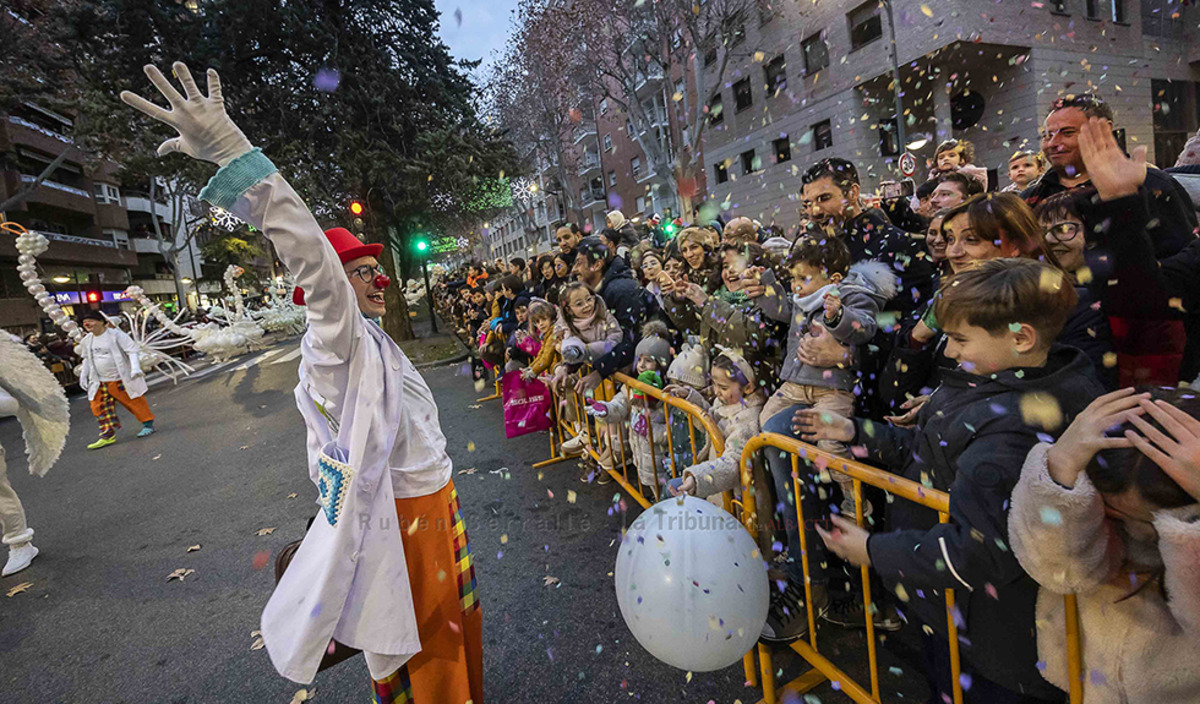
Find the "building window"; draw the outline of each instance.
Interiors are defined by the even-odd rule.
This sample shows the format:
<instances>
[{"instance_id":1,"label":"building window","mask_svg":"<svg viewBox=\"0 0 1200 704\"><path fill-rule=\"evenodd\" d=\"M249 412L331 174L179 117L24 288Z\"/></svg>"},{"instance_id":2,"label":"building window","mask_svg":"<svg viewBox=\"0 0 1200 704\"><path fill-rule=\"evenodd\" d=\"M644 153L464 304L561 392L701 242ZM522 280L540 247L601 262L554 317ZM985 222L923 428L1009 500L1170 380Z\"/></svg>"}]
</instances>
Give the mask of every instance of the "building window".
<instances>
[{"instance_id":1,"label":"building window","mask_svg":"<svg viewBox=\"0 0 1200 704\"><path fill-rule=\"evenodd\" d=\"M1141 7L1142 29L1143 34L1162 38L1182 40L1184 32L1184 15L1191 9L1178 3L1178 0L1141 0Z\"/></svg>"},{"instance_id":2,"label":"building window","mask_svg":"<svg viewBox=\"0 0 1200 704\"><path fill-rule=\"evenodd\" d=\"M723 123L723 112L722 97L721 93L716 93L709 102L709 108L708 117L710 125L717 125Z\"/></svg>"},{"instance_id":3,"label":"building window","mask_svg":"<svg viewBox=\"0 0 1200 704\"><path fill-rule=\"evenodd\" d=\"M729 180L729 176L726 162L722 161L714 164L714 172L716 183L721 184L725 183Z\"/></svg>"},{"instance_id":4,"label":"building window","mask_svg":"<svg viewBox=\"0 0 1200 704\"><path fill-rule=\"evenodd\" d=\"M605 134L603 137L603 147L605 151L613 151L613 146L610 134Z\"/></svg>"},{"instance_id":5,"label":"building window","mask_svg":"<svg viewBox=\"0 0 1200 704\"><path fill-rule=\"evenodd\" d=\"M786 88L786 63L785 58L782 54L773 59L764 66L764 73L767 95L772 96L782 89Z\"/></svg>"},{"instance_id":6,"label":"building window","mask_svg":"<svg viewBox=\"0 0 1200 704\"><path fill-rule=\"evenodd\" d=\"M607 98L602 98L600 102L600 114L606 114L608 107Z\"/></svg>"},{"instance_id":7,"label":"building window","mask_svg":"<svg viewBox=\"0 0 1200 704\"><path fill-rule=\"evenodd\" d=\"M615 171L610 171L608 174L608 183L610 187L616 187L616 175Z\"/></svg>"},{"instance_id":8,"label":"building window","mask_svg":"<svg viewBox=\"0 0 1200 704\"><path fill-rule=\"evenodd\" d=\"M1112 0L1112 22L1122 24L1126 23L1126 18L1124 4L1124 0Z\"/></svg>"},{"instance_id":9,"label":"building window","mask_svg":"<svg viewBox=\"0 0 1200 704\"><path fill-rule=\"evenodd\" d=\"M1094 20L1099 19L1098 2L1100 0L1084 0L1085 8L1085 14L1088 19L1092 19Z\"/></svg>"},{"instance_id":10,"label":"building window","mask_svg":"<svg viewBox=\"0 0 1200 704\"><path fill-rule=\"evenodd\" d=\"M738 113L752 106L753 101L752 90L750 83L750 79L748 77L734 83L733 89L735 100L735 108Z\"/></svg>"},{"instance_id":11,"label":"building window","mask_svg":"<svg viewBox=\"0 0 1200 704\"><path fill-rule=\"evenodd\" d=\"M631 175L636 179L640 176L641 168L641 162L640 157L634 157L631 161Z\"/></svg>"},{"instance_id":12,"label":"building window","mask_svg":"<svg viewBox=\"0 0 1200 704\"><path fill-rule=\"evenodd\" d=\"M1172 166L1184 147L1191 133L1195 131L1196 125L1187 119L1189 85L1186 81L1152 80L1152 116L1155 150L1155 160L1158 165Z\"/></svg>"},{"instance_id":13,"label":"building window","mask_svg":"<svg viewBox=\"0 0 1200 704\"><path fill-rule=\"evenodd\" d=\"M636 200L635 206L637 213L643 213L646 208L646 200L644 196L639 196Z\"/></svg>"},{"instance_id":14,"label":"building window","mask_svg":"<svg viewBox=\"0 0 1200 704\"><path fill-rule=\"evenodd\" d=\"M828 47L820 32L809 37L802 42L802 48L805 64L805 70L807 74L813 74L829 66Z\"/></svg>"},{"instance_id":15,"label":"building window","mask_svg":"<svg viewBox=\"0 0 1200 704\"><path fill-rule=\"evenodd\" d=\"M880 148L880 154L885 157L890 156L898 156L901 152L898 136L898 127L897 122L894 117L886 119L880 121L877 126L879 132Z\"/></svg>"},{"instance_id":16,"label":"building window","mask_svg":"<svg viewBox=\"0 0 1200 704\"><path fill-rule=\"evenodd\" d=\"M740 158L743 174L749 175L759 170L759 165L756 163L755 150L751 149L741 153Z\"/></svg>"},{"instance_id":17,"label":"building window","mask_svg":"<svg viewBox=\"0 0 1200 704\"><path fill-rule=\"evenodd\" d=\"M730 42L731 46L736 46L744 42L746 37L744 16L741 12L737 12L730 20L731 27L730 38Z\"/></svg>"},{"instance_id":18,"label":"building window","mask_svg":"<svg viewBox=\"0 0 1200 704\"><path fill-rule=\"evenodd\" d=\"M847 15L850 31L852 50L856 50L882 36L882 30L880 4L878 0L869 0L851 11Z\"/></svg>"},{"instance_id":19,"label":"building window","mask_svg":"<svg viewBox=\"0 0 1200 704\"><path fill-rule=\"evenodd\" d=\"M96 202L100 204L105 204L120 205L120 193L118 187L111 184L96 182L94 185L94 194Z\"/></svg>"},{"instance_id":20,"label":"building window","mask_svg":"<svg viewBox=\"0 0 1200 704\"><path fill-rule=\"evenodd\" d=\"M814 151L820 151L833 145L832 129L830 120L825 120L812 126L812 141L814 145Z\"/></svg>"},{"instance_id":21,"label":"building window","mask_svg":"<svg viewBox=\"0 0 1200 704\"><path fill-rule=\"evenodd\" d=\"M785 135L777 139L773 140L772 145L776 163L781 163L790 161L791 157L790 144L789 138Z\"/></svg>"}]
</instances>

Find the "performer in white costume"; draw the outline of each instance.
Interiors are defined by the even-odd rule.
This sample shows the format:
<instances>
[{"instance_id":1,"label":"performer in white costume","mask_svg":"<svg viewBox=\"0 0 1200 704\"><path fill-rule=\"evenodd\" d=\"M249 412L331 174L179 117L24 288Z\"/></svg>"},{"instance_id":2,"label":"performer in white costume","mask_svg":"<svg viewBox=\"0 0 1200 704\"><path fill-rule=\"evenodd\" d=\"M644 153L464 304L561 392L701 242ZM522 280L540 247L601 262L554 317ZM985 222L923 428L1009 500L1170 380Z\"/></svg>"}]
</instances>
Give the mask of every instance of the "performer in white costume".
<instances>
[{"instance_id":1,"label":"performer in white costume","mask_svg":"<svg viewBox=\"0 0 1200 704\"><path fill-rule=\"evenodd\" d=\"M221 166L200 196L263 231L306 294L308 329L304 337L296 400L307 425L309 473L319 491L322 508L264 610L261 627L265 645L277 670L294 682L311 682L332 639L365 652L377 702L482 702L481 609L474 590L474 571L434 400L424 380L394 341L372 320L384 314L383 289L389 282L378 267L379 245L364 245L340 227L324 234L304 204L262 152L254 147L226 114L217 74L208 70L208 97L202 95L184 63L173 66L184 92L182 96L156 68L147 65L146 73L170 105L169 111L125 91L122 100L180 133L160 146L159 155L177 151Z\"/></svg>"},{"instance_id":2,"label":"performer in white costume","mask_svg":"<svg viewBox=\"0 0 1200 704\"><path fill-rule=\"evenodd\" d=\"M16 415L22 427L31 474L42 477L60 456L69 428L69 414L68 403L62 387L36 356L29 352L19 339L0 333L0 417ZM8 478L4 447L0 446L0 523L3 529L3 543L9 547L9 555L1 576L8 576L27 568L39 552L32 542L34 531L27 526L24 509Z\"/></svg>"},{"instance_id":3,"label":"performer in white costume","mask_svg":"<svg viewBox=\"0 0 1200 704\"><path fill-rule=\"evenodd\" d=\"M115 327L110 328L107 317L98 311L90 311L84 315L82 324L89 334L83 338L77 349L83 360L80 377L80 386L87 391L91 409L99 424L99 439L86 447L91 451L116 443L116 431L121 425L115 408L119 402L143 424L137 436L141 439L154 433L154 417L144 396L148 389L141 363L141 350L136 342L126 333Z\"/></svg>"}]
</instances>

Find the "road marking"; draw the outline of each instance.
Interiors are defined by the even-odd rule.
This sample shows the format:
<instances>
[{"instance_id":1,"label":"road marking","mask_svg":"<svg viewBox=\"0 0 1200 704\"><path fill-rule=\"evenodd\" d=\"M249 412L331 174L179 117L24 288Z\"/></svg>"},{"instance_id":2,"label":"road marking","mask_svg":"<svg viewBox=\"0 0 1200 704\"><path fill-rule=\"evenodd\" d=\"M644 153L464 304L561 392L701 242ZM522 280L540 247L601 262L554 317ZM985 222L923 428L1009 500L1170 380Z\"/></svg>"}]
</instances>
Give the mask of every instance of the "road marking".
<instances>
[{"instance_id":1,"label":"road marking","mask_svg":"<svg viewBox=\"0 0 1200 704\"><path fill-rule=\"evenodd\" d=\"M270 365L274 365L291 361L297 359L301 354L301 349L298 344L296 348L274 360L270 362Z\"/></svg>"},{"instance_id":2,"label":"road marking","mask_svg":"<svg viewBox=\"0 0 1200 704\"><path fill-rule=\"evenodd\" d=\"M247 361L233 369L234 372L247 370L250 368L259 364L266 359L280 353L283 349L278 348L267 351Z\"/></svg>"}]
</instances>

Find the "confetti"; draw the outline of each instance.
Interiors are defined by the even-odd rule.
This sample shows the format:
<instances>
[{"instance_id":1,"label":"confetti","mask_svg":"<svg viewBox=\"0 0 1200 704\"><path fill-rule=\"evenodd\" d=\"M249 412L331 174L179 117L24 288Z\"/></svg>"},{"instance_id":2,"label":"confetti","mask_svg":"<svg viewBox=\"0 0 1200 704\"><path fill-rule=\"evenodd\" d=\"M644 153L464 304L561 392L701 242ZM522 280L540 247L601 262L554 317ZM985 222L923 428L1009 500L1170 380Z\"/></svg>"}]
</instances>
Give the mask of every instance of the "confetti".
<instances>
[{"instance_id":1,"label":"confetti","mask_svg":"<svg viewBox=\"0 0 1200 704\"><path fill-rule=\"evenodd\" d=\"M16 595L24 592L28 590L33 586L33 582L25 582L12 587L6 594L6 598L11 598Z\"/></svg>"},{"instance_id":2,"label":"confetti","mask_svg":"<svg viewBox=\"0 0 1200 704\"><path fill-rule=\"evenodd\" d=\"M270 553L267 551L258 551L255 555L252 561L252 566L254 570L261 570L266 566L270 559Z\"/></svg>"},{"instance_id":3,"label":"confetti","mask_svg":"<svg viewBox=\"0 0 1200 704\"><path fill-rule=\"evenodd\" d=\"M196 544L188 547L185 552L192 552L197 551L201 549L201 545L200 544Z\"/></svg>"}]
</instances>

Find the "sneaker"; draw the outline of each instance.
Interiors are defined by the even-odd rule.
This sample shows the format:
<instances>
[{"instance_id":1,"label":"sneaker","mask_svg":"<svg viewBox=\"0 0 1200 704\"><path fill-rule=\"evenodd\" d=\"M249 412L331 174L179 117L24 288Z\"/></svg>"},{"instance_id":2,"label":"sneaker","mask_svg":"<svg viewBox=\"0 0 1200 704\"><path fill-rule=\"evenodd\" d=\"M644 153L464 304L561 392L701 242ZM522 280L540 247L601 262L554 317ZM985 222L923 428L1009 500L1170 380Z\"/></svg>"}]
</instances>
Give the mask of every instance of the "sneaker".
<instances>
[{"instance_id":1,"label":"sneaker","mask_svg":"<svg viewBox=\"0 0 1200 704\"><path fill-rule=\"evenodd\" d=\"M596 484L602 486L612 483L614 480L613 475L602 469L597 471Z\"/></svg>"},{"instance_id":2,"label":"sneaker","mask_svg":"<svg viewBox=\"0 0 1200 704\"><path fill-rule=\"evenodd\" d=\"M153 434L155 430L152 424L148 425L144 425L137 435L138 438L143 438Z\"/></svg>"},{"instance_id":3,"label":"sneaker","mask_svg":"<svg viewBox=\"0 0 1200 704\"><path fill-rule=\"evenodd\" d=\"M790 642L806 636L808 629L808 620L804 602L804 590L802 585L797 582L789 582L787 588L781 592L772 584L767 619L759 639L766 642ZM812 589L814 616L820 618L828 608L829 598L824 586L814 585Z\"/></svg>"},{"instance_id":4,"label":"sneaker","mask_svg":"<svg viewBox=\"0 0 1200 704\"><path fill-rule=\"evenodd\" d=\"M822 617L826 622L845 628L865 629L866 625L862 595L858 593L833 600L828 610ZM902 629L903 623L895 606L888 604L882 611L876 606L873 610L873 620L875 628L883 631L894 632Z\"/></svg>"},{"instance_id":5,"label":"sneaker","mask_svg":"<svg viewBox=\"0 0 1200 704\"><path fill-rule=\"evenodd\" d=\"M11 546L9 550L9 555L6 563L0 575L6 577L16 573L28 567L34 558L38 555L39 551L31 542L26 542L22 544Z\"/></svg>"},{"instance_id":6,"label":"sneaker","mask_svg":"<svg viewBox=\"0 0 1200 704\"><path fill-rule=\"evenodd\" d=\"M93 450L102 448L110 445L116 442L115 436L108 438L101 438L91 444L87 445L87 450Z\"/></svg>"},{"instance_id":7,"label":"sneaker","mask_svg":"<svg viewBox=\"0 0 1200 704\"><path fill-rule=\"evenodd\" d=\"M583 433L562 443L560 447L564 454L577 454L582 452L586 439L586 434Z\"/></svg>"},{"instance_id":8,"label":"sneaker","mask_svg":"<svg viewBox=\"0 0 1200 704\"><path fill-rule=\"evenodd\" d=\"M597 476L599 472L591 462L586 461L579 464L580 471L578 475L579 482L587 483L591 483Z\"/></svg>"}]
</instances>

